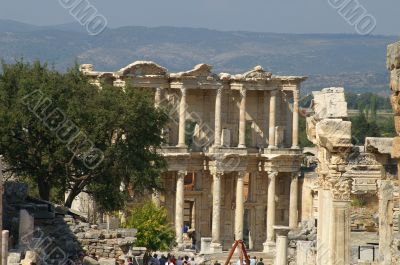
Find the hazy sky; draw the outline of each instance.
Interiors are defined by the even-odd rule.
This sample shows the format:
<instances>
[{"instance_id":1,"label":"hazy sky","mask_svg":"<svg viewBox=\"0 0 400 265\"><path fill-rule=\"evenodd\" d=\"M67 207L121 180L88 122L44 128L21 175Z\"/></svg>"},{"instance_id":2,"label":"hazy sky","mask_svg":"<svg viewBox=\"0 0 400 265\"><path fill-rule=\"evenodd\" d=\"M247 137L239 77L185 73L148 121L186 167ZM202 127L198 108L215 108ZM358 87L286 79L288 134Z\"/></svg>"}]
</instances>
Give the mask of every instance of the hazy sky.
<instances>
[{"instance_id":1,"label":"hazy sky","mask_svg":"<svg viewBox=\"0 0 400 265\"><path fill-rule=\"evenodd\" d=\"M110 27L115 27L128 25L198 27L222 30L239 30L269 32L306 33L355 33L355 27L350 25L339 15L337 10L330 6L329 2L337 2L341 0L196 0L86 0L96 7L100 13L106 17ZM66 23L75 21L69 13L60 5L59 0L1 0L0 7L0 19L11 19L38 25L50 25ZM399 35L400 31L400 24L398 20L398 15L400 11L400 0L350 0L356 1L363 5L369 13L377 19L376 27L372 34Z\"/></svg>"}]
</instances>

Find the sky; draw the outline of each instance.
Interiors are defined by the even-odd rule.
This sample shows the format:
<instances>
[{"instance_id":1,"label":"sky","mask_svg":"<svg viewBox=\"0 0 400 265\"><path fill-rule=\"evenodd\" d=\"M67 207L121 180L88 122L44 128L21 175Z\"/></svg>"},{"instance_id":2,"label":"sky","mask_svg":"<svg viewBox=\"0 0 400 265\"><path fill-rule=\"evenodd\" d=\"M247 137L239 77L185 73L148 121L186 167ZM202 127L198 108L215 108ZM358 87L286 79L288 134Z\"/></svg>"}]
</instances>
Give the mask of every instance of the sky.
<instances>
[{"instance_id":1,"label":"sky","mask_svg":"<svg viewBox=\"0 0 400 265\"><path fill-rule=\"evenodd\" d=\"M88 1L106 18L109 27L132 26L146 26L150 27L161 26L194 27L221 30L238 30L262 32L293 33L357 33L356 26L349 23L339 14L338 9L331 7L333 3L339 4L345 1L352 1L352 4L358 4L365 8L367 14L374 18L376 25L371 33L386 35L400 35L400 25L398 21L398 14L400 10L400 0L394 0L196 0L97 0L1 0L0 7L0 19L9 19L37 25L53 25L74 22L74 18L69 14L69 10L62 7L59 1Z\"/></svg>"}]
</instances>

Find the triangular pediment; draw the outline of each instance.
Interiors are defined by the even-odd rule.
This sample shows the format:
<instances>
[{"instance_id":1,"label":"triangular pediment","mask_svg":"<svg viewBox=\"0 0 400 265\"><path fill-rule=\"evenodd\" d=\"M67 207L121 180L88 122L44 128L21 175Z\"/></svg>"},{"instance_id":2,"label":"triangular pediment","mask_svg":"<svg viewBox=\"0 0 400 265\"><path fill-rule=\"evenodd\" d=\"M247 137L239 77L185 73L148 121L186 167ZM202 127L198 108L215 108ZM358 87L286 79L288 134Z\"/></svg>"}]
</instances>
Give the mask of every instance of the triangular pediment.
<instances>
[{"instance_id":1,"label":"triangular pediment","mask_svg":"<svg viewBox=\"0 0 400 265\"><path fill-rule=\"evenodd\" d=\"M119 70L118 73L122 76L132 76L136 77L145 76L166 76L167 74L167 69L151 61L137 61Z\"/></svg>"}]
</instances>

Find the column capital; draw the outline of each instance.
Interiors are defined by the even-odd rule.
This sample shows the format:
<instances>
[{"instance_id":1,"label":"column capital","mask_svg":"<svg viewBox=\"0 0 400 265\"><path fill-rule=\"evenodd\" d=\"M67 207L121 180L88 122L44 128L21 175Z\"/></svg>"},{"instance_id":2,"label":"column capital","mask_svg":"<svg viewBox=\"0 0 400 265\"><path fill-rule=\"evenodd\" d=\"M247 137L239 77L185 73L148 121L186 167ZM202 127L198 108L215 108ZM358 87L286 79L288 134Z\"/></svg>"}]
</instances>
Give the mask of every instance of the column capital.
<instances>
[{"instance_id":1,"label":"column capital","mask_svg":"<svg viewBox=\"0 0 400 265\"><path fill-rule=\"evenodd\" d=\"M301 173L299 172L293 172L291 175L291 179L294 180L298 180L298 179L301 175Z\"/></svg>"},{"instance_id":2,"label":"column capital","mask_svg":"<svg viewBox=\"0 0 400 265\"><path fill-rule=\"evenodd\" d=\"M247 172L248 171L238 171L238 177L243 178L246 176Z\"/></svg>"},{"instance_id":3,"label":"column capital","mask_svg":"<svg viewBox=\"0 0 400 265\"><path fill-rule=\"evenodd\" d=\"M245 98L247 94L247 89L242 87L240 90L240 93L241 97Z\"/></svg>"},{"instance_id":4,"label":"column capital","mask_svg":"<svg viewBox=\"0 0 400 265\"><path fill-rule=\"evenodd\" d=\"M268 178L272 180L273 179L275 180L279 173L279 172L275 170L270 170L272 171L267 171L268 175Z\"/></svg>"},{"instance_id":5,"label":"column capital","mask_svg":"<svg viewBox=\"0 0 400 265\"><path fill-rule=\"evenodd\" d=\"M293 98L298 100L299 98L300 91L298 89L294 89L296 90L293 90Z\"/></svg>"},{"instance_id":6,"label":"column capital","mask_svg":"<svg viewBox=\"0 0 400 265\"><path fill-rule=\"evenodd\" d=\"M187 92L187 91L186 87L183 87L183 85L180 89L181 93L182 96L186 96Z\"/></svg>"},{"instance_id":7,"label":"column capital","mask_svg":"<svg viewBox=\"0 0 400 265\"><path fill-rule=\"evenodd\" d=\"M276 96L278 92L278 90L270 90L270 96Z\"/></svg>"},{"instance_id":8,"label":"column capital","mask_svg":"<svg viewBox=\"0 0 400 265\"><path fill-rule=\"evenodd\" d=\"M221 178L222 176L223 174L224 176L224 171L216 169L210 169L210 174L214 177Z\"/></svg>"},{"instance_id":9,"label":"column capital","mask_svg":"<svg viewBox=\"0 0 400 265\"><path fill-rule=\"evenodd\" d=\"M221 96L222 95L223 87L224 86L221 86L216 89L216 94L217 96Z\"/></svg>"},{"instance_id":10,"label":"column capital","mask_svg":"<svg viewBox=\"0 0 400 265\"><path fill-rule=\"evenodd\" d=\"M187 171L185 170L181 170L177 171L177 173L178 177L185 177L187 175Z\"/></svg>"}]
</instances>

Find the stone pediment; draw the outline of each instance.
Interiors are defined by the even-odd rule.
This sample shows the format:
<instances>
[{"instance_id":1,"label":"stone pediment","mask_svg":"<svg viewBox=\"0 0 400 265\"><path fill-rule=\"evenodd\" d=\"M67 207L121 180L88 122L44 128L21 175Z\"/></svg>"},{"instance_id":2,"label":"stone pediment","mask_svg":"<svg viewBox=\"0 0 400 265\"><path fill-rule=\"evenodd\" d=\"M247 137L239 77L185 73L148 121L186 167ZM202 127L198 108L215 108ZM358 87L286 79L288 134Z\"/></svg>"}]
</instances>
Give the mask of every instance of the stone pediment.
<instances>
[{"instance_id":1,"label":"stone pediment","mask_svg":"<svg viewBox=\"0 0 400 265\"><path fill-rule=\"evenodd\" d=\"M182 78L186 77L195 78L205 78L209 80L214 80L218 79L217 75L212 72L212 66L211 66L207 64L197 64L193 69L188 71L170 74L171 79L172 78Z\"/></svg>"},{"instance_id":2,"label":"stone pediment","mask_svg":"<svg viewBox=\"0 0 400 265\"><path fill-rule=\"evenodd\" d=\"M256 66L251 70L242 74L235 75L233 78L235 81L261 81L270 80L272 76L272 73L270 72L265 71L261 66Z\"/></svg>"},{"instance_id":3,"label":"stone pediment","mask_svg":"<svg viewBox=\"0 0 400 265\"><path fill-rule=\"evenodd\" d=\"M167 74L167 69L151 61L137 61L123 68L118 71L118 74L122 76L141 77L162 76L166 76Z\"/></svg>"}]
</instances>

